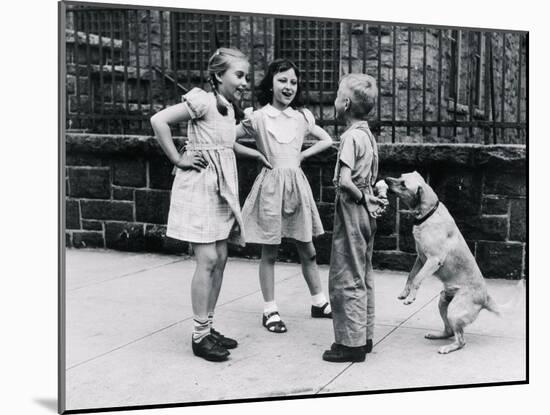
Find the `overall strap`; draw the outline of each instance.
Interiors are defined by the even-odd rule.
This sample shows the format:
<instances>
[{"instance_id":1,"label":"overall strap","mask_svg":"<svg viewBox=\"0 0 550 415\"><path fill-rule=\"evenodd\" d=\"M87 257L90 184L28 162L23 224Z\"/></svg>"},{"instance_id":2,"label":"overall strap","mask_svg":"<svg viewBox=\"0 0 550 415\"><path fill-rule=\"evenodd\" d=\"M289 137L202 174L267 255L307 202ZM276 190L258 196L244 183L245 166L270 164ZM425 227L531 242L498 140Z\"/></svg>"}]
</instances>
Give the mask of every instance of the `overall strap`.
<instances>
[{"instance_id":1,"label":"overall strap","mask_svg":"<svg viewBox=\"0 0 550 415\"><path fill-rule=\"evenodd\" d=\"M373 160L371 166L371 185L374 186L376 182L377 176L378 178L379 160L378 149L376 140L369 127L365 124L358 125L356 128L366 133L370 141L371 145L373 149Z\"/></svg>"}]
</instances>

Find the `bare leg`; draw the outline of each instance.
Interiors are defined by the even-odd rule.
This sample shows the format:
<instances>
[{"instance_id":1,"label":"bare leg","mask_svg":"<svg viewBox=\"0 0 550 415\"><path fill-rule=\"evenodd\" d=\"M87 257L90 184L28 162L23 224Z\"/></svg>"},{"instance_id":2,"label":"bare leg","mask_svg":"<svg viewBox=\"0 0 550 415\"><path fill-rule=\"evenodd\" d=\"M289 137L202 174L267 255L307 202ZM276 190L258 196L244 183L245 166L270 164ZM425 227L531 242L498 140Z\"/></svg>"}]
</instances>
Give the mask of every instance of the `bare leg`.
<instances>
[{"instance_id":1,"label":"bare leg","mask_svg":"<svg viewBox=\"0 0 550 415\"><path fill-rule=\"evenodd\" d=\"M210 293L208 305L208 312L213 313L216 306L220 291L223 280L223 275L227 260L227 240L218 241L214 244L216 245L217 259L216 265L212 273L212 289Z\"/></svg>"},{"instance_id":2,"label":"bare leg","mask_svg":"<svg viewBox=\"0 0 550 415\"><path fill-rule=\"evenodd\" d=\"M209 301L213 284L212 274L218 260L215 243L209 243L207 244L193 244L193 249L197 262L191 285L191 297L193 312L195 316L206 321L208 315Z\"/></svg>"},{"instance_id":3,"label":"bare leg","mask_svg":"<svg viewBox=\"0 0 550 415\"><path fill-rule=\"evenodd\" d=\"M262 248L261 258L259 272L260 285L264 301L269 302L274 300L274 267L277 257L278 245L263 245Z\"/></svg>"},{"instance_id":4,"label":"bare leg","mask_svg":"<svg viewBox=\"0 0 550 415\"><path fill-rule=\"evenodd\" d=\"M429 333L425 335L426 340L427 339L435 340L440 339L444 339L452 337L454 333L448 322L447 315L449 305L453 298L449 298L443 290L440 295L439 304L439 311L442 319L444 323L444 331L437 333Z\"/></svg>"},{"instance_id":5,"label":"bare leg","mask_svg":"<svg viewBox=\"0 0 550 415\"><path fill-rule=\"evenodd\" d=\"M316 258L316 253L315 248L312 242L304 242L296 241L297 250L299 255L303 274L311 295L313 296L322 292L322 288L320 280Z\"/></svg>"}]
</instances>

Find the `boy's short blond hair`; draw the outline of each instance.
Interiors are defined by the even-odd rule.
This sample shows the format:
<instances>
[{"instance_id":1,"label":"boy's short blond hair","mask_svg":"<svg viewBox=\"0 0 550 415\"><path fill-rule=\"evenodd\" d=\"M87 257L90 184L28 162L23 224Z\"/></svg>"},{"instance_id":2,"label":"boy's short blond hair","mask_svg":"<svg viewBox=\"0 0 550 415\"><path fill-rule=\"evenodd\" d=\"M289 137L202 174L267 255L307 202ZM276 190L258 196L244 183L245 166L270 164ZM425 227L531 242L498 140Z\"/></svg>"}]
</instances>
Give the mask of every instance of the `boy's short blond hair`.
<instances>
[{"instance_id":1,"label":"boy's short blond hair","mask_svg":"<svg viewBox=\"0 0 550 415\"><path fill-rule=\"evenodd\" d=\"M375 106L378 95L378 90L375 78L369 75L352 73L342 77L340 81L340 87L344 86L348 88L351 93L351 112L354 117L363 117L369 114Z\"/></svg>"}]
</instances>

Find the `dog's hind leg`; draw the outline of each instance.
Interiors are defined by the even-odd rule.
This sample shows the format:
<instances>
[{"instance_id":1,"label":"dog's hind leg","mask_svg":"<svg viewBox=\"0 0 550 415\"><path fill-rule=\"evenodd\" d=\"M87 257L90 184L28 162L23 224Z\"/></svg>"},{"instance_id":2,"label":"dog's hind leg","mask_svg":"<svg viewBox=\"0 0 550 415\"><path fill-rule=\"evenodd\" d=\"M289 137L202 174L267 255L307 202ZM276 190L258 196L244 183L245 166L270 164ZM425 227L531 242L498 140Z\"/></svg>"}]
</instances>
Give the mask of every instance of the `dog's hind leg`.
<instances>
[{"instance_id":1,"label":"dog's hind leg","mask_svg":"<svg viewBox=\"0 0 550 415\"><path fill-rule=\"evenodd\" d=\"M472 294L466 291L457 293L449 305L447 315L448 323L454 334L455 340L452 344L444 346L439 349L439 353L446 354L460 349L465 346L464 333L464 327L473 322L477 317L482 307L482 306L474 302Z\"/></svg>"},{"instance_id":2,"label":"dog's hind leg","mask_svg":"<svg viewBox=\"0 0 550 415\"><path fill-rule=\"evenodd\" d=\"M441 317L444 323L444 331L437 333L429 333L425 335L425 338L431 340L444 339L452 337L454 333L448 321L447 314L449 305L453 298L453 296L448 294L443 290L440 295L439 302L438 306Z\"/></svg>"}]
</instances>

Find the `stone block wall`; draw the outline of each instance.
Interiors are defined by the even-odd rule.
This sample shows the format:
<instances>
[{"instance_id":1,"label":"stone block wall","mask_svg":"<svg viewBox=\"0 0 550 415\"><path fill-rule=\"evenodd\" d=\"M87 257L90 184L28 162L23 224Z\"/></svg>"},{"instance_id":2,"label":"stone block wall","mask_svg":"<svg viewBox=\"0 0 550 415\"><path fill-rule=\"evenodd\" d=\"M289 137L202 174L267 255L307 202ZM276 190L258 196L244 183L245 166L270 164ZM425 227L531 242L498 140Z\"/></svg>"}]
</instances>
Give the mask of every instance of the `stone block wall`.
<instances>
[{"instance_id":1,"label":"stone block wall","mask_svg":"<svg viewBox=\"0 0 550 415\"><path fill-rule=\"evenodd\" d=\"M97 247L123 250L165 252L191 254L189 244L165 236L172 178L170 165L154 138L142 136L119 136L68 134L66 138L65 188L66 246L71 247ZM516 279L526 276L527 213L526 148L520 145L500 146L425 144L380 144L381 176L397 176L401 173L416 170L426 178L454 217L486 277ZM373 262L376 268L409 271L415 257L411 213L392 197L388 213L378 221ZM328 264L330 257L335 190L332 181L336 152L335 147L306 161L303 167L311 186L326 231L324 235L314 240L319 263ZM243 203L259 170L254 162L238 160L240 198ZM259 258L260 246L248 245L243 248L231 246L230 255L252 258ZM279 258L283 261L299 261L293 244L287 241L280 246Z\"/></svg>"}]
</instances>

